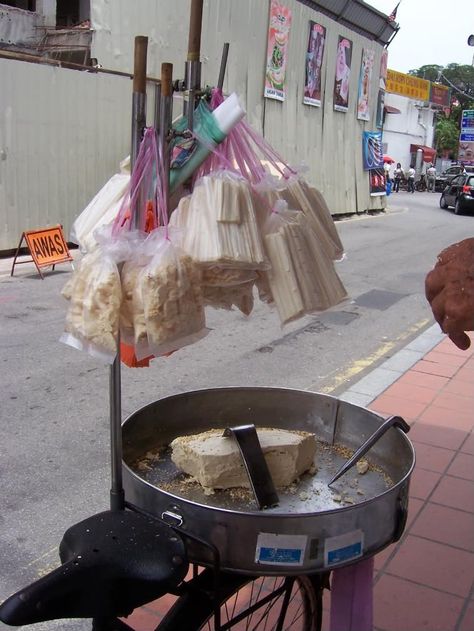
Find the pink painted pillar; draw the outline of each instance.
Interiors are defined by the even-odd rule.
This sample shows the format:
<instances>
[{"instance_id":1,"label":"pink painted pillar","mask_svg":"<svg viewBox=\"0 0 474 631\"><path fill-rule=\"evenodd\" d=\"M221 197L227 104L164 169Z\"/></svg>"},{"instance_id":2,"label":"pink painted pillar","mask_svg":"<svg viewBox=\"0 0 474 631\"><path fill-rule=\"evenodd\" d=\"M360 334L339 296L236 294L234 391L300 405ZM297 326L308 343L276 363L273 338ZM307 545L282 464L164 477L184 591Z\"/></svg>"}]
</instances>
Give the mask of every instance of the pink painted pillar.
<instances>
[{"instance_id":1,"label":"pink painted pillar","mask_svg":"<svg viewBox=\"0 0 474 631\"><path fill-rule=\"evenodd\" d=\"M358 563L332 571L331 588L330 631L373 631L373 557Z\"/></svg>"}]
</instances>

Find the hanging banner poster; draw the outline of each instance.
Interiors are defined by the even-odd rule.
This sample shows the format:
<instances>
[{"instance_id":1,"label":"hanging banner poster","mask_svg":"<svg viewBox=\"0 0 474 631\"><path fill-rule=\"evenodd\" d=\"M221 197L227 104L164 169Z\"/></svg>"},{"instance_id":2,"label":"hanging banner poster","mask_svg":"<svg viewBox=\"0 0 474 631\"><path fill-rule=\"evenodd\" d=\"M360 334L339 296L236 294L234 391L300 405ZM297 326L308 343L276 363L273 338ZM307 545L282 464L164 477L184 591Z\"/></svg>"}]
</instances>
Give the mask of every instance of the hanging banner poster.
<instances>
[{"instance_id":1,"label":"hanging banner poster","mask_svg":"<svg viewBox=\"0 0 474 631\"><path fill-rule=\"evenodd\" d=\"M363 50L359 81L357 117L359 120L370 121L369 104L369 97L371 82L374 60L375 53L373 50L365 49Z\"/></svg>"},{"instance_id":2,"label":"hanging banner poster","mask_svg":"<svg viewBox=\"0 0 474 631\"><path fill-rule=\"evenodd\" d=\"M388 52L385 48L382 52L379 75L379 88L377 100L376 121L376 126L379 130L383 128L384 116L384 112L385 94L387 74L388 56Z\"/></svg>"},{"instance_id":3,"label":"hanging banner poster","mask_svg":"<svg viewBox=\"0 0 474 631\"><path fill-rule=\"evenodd\" d=\"M347 112L348 110L350 76L352 57L352 41L339 35L336 62L336 68L334 90L334 108L336 111Z\"/></svg>"},{"instance_id":4,"label":"hanging banner poster","mask_svg":"<svg viewBox=\"0 0 474 631\"><path fill-rule=\"evenodd\" d=\"M326 37L326 28L320 24L310 21L308 44L306 56L306 64L305 79L303 103L308 105L317 106L321 106L321 97L322 81L321 76L322 66Z\"/></svg>"},{"instance_id":5,"label":"hanging banner poster","mask_svg":"<svg viewBox=\"0 0 474 631\"><path fill-rule=\"evenodd\" d=\"M375 132L363 132L362 141L363 139L363 170L369 170L383 168L383 155L382 132L377 131Z\"/></svg>"},{"instance_id":6,"label":"hanging banner poster","mask_svg":"<svg viewBox=\"0 0 474 631\"><path fill-rule=\"evenodd\" d=\"M370 196L380 196L386 194L386 184L385 180L384 169L383 168L379 169L373 169L369 171L369 182Z\"/></svg>"},{"instance_id":7,"label":"hanging banner poster","mask_svg":"<svg viewBox=\"0 0 474 631\"><path fill-rule=\"evenodd\" d=\"M271 98L282 101L285 101L285 78L289 32L291 24L291 10L276 0L271 0L267 52L266 74L264 94L265 98Z\"/></svg>"}]
</instances>

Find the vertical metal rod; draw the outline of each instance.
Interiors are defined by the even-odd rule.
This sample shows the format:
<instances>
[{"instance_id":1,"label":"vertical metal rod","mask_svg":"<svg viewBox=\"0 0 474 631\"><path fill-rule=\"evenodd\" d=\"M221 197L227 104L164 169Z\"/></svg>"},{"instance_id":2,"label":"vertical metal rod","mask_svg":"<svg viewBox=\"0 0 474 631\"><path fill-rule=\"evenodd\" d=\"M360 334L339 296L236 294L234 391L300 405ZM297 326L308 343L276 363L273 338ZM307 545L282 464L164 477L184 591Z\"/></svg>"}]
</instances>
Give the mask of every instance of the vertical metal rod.
<instances>
[{"instance_id":1,"label":"vertical metal rod","mask_svg":"<svg viewBox=\"0 0 474 631\"><path fill-rule=\"evenodd\" d=\"M185 68L185 83L188 94L188 102L184 101L183 113L188 119L188 129L193 130L193 118L196 95L196 91L200 89L201 77L201 65L200 58L201 38L202 24L203 0L191 0L190 22L188 42L188 49L187 60Z\"/></svg>"},{"instance_id":2,"label":"vertical metal rod","mask_svg":"<svg viewBox=\"0 0 474 631\"><path fill-rule=\"evenodd\" d=\"M170 164L169 141L169 133L171 128L172 120L173 91L172 82L173 65L169 63L163 63L161 67L161 87L160 110L160 127L159 142L161 146L164 163L163 167L165 174L164 180L165 186L165 197L166 207L165 211L169 214L169 174Z\"/></svg>"},{"instance_id":3,"label":"vertical metal rod","mask_svg":"<svg viewBox=\"0 0 474 631\"><path fill-rule=\"evenodd\" d=\"M124 494L122 476L122 446L121 423L122 414L121 405L121 371L120 348L120 338L118 341L118 353L110 369L109 382L109 389L110 397L109 401L110 413L111 455L111 475L110 506L111 510L123 510L124 506Z\"/></svg>"},{"instance_id":4,"label":"vertical metal rod","mask_svg":"<svg viewBox=\"0 0 474 631\"><path fill-rule=\"evenodd\" d=\"M157 138L161 137L160 136L160 119L161 97L161 83L155 83L154 88L154 118L153 120L155 129L157 134Z\"/></svg>"},{"instance_id":5,"label":"vertical metal rod","mask_svg":"<svg viewBox=\"0 0 474 631\"><path fill-rule=\"evenodd\" d=\"M111 510L123 510L125 503L122 473L122 433L121 428L122 418L121 395L121 369L120 346L120 336L119 334L117 355L110 369L109 378L109 403L110 425L111 459L111 475L110 506ZM148 38L139 35L135 40L135 60L132 103L131 171L135 162L143 130L146 125L146 59ZM138 213L133 213L135 227L137 227Z\"/></svg>"},{"instance_id":6,"label":"vertical metal rod","mask_svg":"<svg viewBox=\"0 0 474 631\"><path fill-rule=\"evenodd\" d=\"M223 48L219 76L217 86L219 90L223 90L223 86L226 68L228 56L229 46L229 42L225 42Z\"/></svg>"}]
</instances>

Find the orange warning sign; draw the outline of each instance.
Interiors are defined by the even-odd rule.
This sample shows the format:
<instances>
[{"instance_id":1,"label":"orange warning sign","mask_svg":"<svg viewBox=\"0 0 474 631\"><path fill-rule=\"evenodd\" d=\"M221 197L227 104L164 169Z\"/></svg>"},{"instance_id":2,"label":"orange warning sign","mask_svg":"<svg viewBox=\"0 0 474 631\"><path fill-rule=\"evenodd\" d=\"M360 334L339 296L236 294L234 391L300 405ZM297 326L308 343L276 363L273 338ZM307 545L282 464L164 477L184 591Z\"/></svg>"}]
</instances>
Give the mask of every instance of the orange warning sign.
<instances>
[{"instance_id":1,"label":"orange warning sign","mask_svg":"<svg viewBox=\"0 0 474 631\"><path fill-rule=\"evenodd\" d=\"M23 232L13 263L11 274L13 277L14 265L32 261L16 261L24 239L40 275L43 278L40 267L55 266L56 264L73 260L69 252L67 244L64 237L61 224L53 227L32 231L27 231Z\"/></svg>"}]
</instances>

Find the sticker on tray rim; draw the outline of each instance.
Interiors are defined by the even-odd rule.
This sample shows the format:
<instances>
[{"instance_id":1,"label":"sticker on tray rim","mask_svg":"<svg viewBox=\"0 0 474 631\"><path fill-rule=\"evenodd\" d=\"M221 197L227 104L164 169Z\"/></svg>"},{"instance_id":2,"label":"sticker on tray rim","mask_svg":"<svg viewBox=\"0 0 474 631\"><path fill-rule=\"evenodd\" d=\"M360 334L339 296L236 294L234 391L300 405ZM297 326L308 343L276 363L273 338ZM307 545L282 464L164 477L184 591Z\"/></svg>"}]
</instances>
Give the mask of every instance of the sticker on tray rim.
<instances>
[{"instance_id":1,"label":"sticker on tray rim","mask_svg":"<svg viewBox=\"0 0 474 631\"><path fill-rule=\"evenodd\" d=\"M324 546L324 565L328 567L352 560L361 557L363 553L364 538L364 534L362 530L356 530L345 534L325 539Z\"/></svg>"},{"instance_id":2,"label":"sticker on tray rim","mask_svg":"<svg viewBox=\"0 0 474 631\"><path fill-rule=\"evenodd\" d=\"M270 533L259 533L257 540L255 558L255 562L261 564L287 566L299 566L303 565L308 539L307 535L282 535Z\"/></svg>"}]
</instances>

